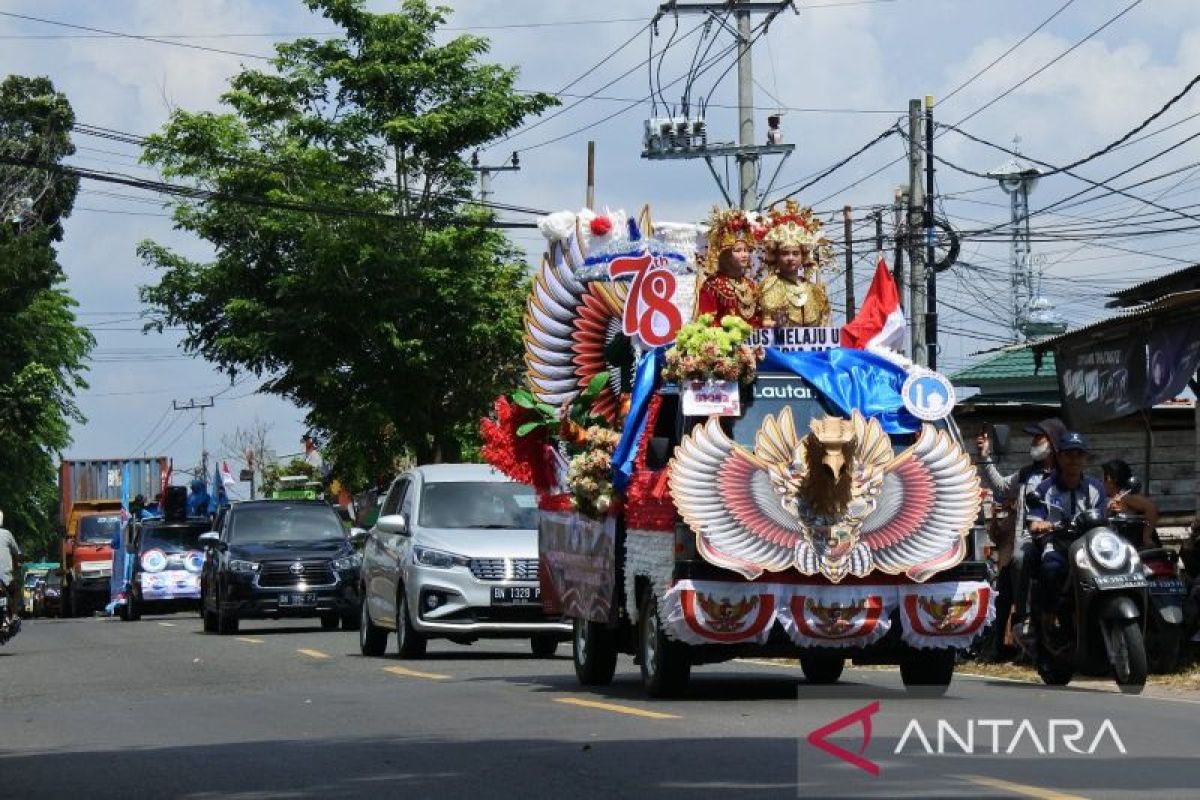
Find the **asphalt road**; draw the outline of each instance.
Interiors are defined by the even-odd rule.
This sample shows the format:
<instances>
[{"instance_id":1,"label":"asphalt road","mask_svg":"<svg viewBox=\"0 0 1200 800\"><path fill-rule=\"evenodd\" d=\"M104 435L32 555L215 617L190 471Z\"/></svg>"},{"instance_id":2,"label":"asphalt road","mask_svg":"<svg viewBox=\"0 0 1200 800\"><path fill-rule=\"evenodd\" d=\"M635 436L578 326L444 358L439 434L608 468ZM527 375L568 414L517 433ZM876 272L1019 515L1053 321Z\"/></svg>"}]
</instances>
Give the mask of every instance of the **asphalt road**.
<instances>
[{"instance_id":1,"label":"asphalt road","mask_svg":"<svg viewBox=\"0 0 1200 800\"><path fill-rule=\"evenodd\" d=\"M935 700L910 698L893 670L849 670L837 687L814 687L789 665L744 661L696 668L689 696L668 702L644 699L631 660L623 657L615 684L599 692L577 688L566 643L554 659L533 659L524 641L456 645L436 642L421 661L362 658L353 632L322 632L315 623L245 622L238 637L205 636L193 615L172 615L128 623L97 619L28 621L21 635L0 650L0 794L16 798L211 798L469 797L473 798L748 797L1200 797L1200 775L1194 765L1200 722L1200 695L1121 696L1104 687L1052 689L1030 684L959 676L946 697ZM870 729L859 767L838 759L806 741L811 732L859 709ZM863 725L850 725L829 740L857 756L863 739Z\"/></svg>"}]
</instances>

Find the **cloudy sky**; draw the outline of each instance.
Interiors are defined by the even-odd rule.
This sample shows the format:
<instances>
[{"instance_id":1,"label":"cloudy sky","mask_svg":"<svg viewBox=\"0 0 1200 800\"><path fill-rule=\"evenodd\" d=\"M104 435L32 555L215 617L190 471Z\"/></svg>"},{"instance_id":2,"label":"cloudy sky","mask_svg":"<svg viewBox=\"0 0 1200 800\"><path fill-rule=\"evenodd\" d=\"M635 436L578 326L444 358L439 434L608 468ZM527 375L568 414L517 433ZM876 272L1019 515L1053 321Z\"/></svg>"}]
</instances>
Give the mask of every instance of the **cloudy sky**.
<instances>
[{"instance_id":1,"label":"cloudy sky","mask_svg":"<svg viewBox=\"0 0 1200 800\"><path fill-rule=\"evenodd\" d=\"M937 119L1006 146L1019 134L1021 152L1049 164L1067 164L1103 147L1145 120L1200 72L1200 11L1193 0L813 0L779 16L754 49L758 138L765 137L765 115L783 108L784 137L797 147L777 183L792 190L896 123L911 97L935 96ZM666 103L676 103L699 42L713 58L728 50L730 38L713 28L706 40L695 14L660 19L656 35L646 27L658 4L644 0L612 0L604 4L509 0L454 2L447 38L467 29L492 40L491 60L520 67L520 88L562 92L564 105L580 103L484 152L484 163L503 161L519 149L522 170L496 176L494 200L543 209L578 208L583 202L587 139L597 147L597 205L634 210L649 202L657 219L700 220L721 195L700 161L647 162L640 158L643 119L651 115L646 59L651 46ZM155 278L136 258L135 243L149 237L197 258L206 255L203 243L173 230L159 199L136 190L85 181L60 254L82 317L99 341L81 404L90 422L75 429L74 457L120 457L135 451L173 456L178 466L198 464L201 440L194 412L170 412L171 400L217 396L207 426L208 449L220 454L220 439L236 428L266 422L278 453L298 451L303 411L255 392L252 378L231 387L228 378L178 350L179 331L149 336L139 333L137 287ZM12 16L0 16L0 70L49 76L74 105L79 122L141 135L158 130L172 108L215 109L230 76L285 38L333 31L297 0L12 0L3 12L124 33L249 54L233 55L94 33ZM1157 155L1200 131L1200 89L1194 90L1128 145L1077 168L1078 175L1110 184L1182 214L1164 212L1135 199L1096 189L1034 218L1034 237L1042 291L1073 324L1101 317L1104 293L1193 263L1200 146L1191 142ZM966 238L960 267L942 276L943 369L955 370L1008 337L1007 244L992 236ZM829 216L849 204L861 220L872 206L891 204L894 188L907 180L902 139L893 135L797 197ZM1007 198L993 182L941 167L937 179L945 216L963 232L1000 225L1008 218ZM734 140L735 73L726 54L697 81L693 94L707 96L710 140ZM137 164L137 147L102 138L77 135L78 165L149 177L155 174ZM955 164L983 174L1008 157L949 131L937 139L936 151ZM1089 187L1060 173L1042 179L1030 200L1034 211ZM855 268L860 302L874 264L869 244ZM517 231L513 238L536 258L537 232ZM370 2L374 10L395 9L395 2Z\"/></svg>"}]
</instances>

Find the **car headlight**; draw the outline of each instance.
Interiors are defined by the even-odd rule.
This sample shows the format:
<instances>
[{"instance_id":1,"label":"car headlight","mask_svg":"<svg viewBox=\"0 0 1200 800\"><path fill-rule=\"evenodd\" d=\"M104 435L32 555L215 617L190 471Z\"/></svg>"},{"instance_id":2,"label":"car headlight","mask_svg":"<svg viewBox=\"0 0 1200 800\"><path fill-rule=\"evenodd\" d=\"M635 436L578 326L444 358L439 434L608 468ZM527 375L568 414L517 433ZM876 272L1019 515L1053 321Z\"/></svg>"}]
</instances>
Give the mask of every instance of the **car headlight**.
<instances>
[{"instance_id":1,"label":"car headlight","mask_svg":"<svg viewBox=\"0 0 1200 800\"><path fill-rule=\"evenodd\" d=\"M469 559L461 555L419 546L414 546L413 551L415 563L424 566L447 569L457 566L469 566Z\"/></svg>"},{"instance_id":2,"label":"car headlight","mask_svg":"<svg viewBox=\"0 0 1200 800\"><path fill-rule=\"evenodd\" d=\"M239 573L255 573L259 571L260 565L256 562L245 560L233 559L229 561L229 567L231 571Z\"/></svg>"},{"instance_id":3,"label":"car headlight","mask_svg":"<svg viewBox=\"0 0 1200 800\"><path fill-rule=\"evenodd\" d=\"M346 571L360 568L362 563L362 558L360 554L356 553L351 555L336 559L331 562L331 566L338 571Z\"/></svg>"},{"instance_id":4,"label":"car headlight","mask_svg":"<svg viewBox=\"0 0 1200 800\"><path fill-rule=\"evenodd\" d=\"M168 561L167 557L161 549L151 549L142 554L141 559L141 566L147 572L153 573L162 571L167 567Z\"/></svg>"},{"instance_id":5,"label":"car headlight","mask_svg":"<svg viewBox=\"0 0 1200 800\"><path fill-rule=\"evenodd\" d=\"M1088 543L1088 550L1092 557L1099 565L1108 570L1116 570L1124 566L1128 558L1129 549L1123 540L1109 531L1100 531L1091 537Z\"/></svg>"}]
</instances>

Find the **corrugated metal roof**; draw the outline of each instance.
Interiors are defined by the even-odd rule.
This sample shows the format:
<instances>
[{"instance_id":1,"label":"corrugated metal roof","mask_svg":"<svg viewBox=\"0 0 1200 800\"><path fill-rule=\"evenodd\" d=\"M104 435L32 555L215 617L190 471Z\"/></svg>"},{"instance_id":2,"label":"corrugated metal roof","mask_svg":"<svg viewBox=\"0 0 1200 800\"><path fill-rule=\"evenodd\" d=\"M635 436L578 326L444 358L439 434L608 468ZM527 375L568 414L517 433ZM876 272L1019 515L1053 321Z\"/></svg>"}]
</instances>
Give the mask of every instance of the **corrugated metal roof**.
<instances>
[{"instance_id":1,"label":"corrugated metal roof","mask_svg":"<svg viewBox=\"0 0 1200 800\"><path fill-rule=\"evenodd\" d=\"M981 384L996 381L1008 381L1022 379L1045 379L1052 383L1054 379L1054 374L1052 355L1048 365L1043 367L1042 371L1035 375L1035 365L1033 352L1027 344L1003 352L989 359L955 373L950 376L953 383L967 385Z\"/></svg>"},{"instance_id":2,"label":"corrugated metal roof","mask_svg":"<svg viewBox=\"0 0 1200 800\"><path fill-rule=\"evenodd\" d=\"M1200 288L1200 263L1175 271L1109 294L1108 297L1115 298L1105 305L1109 308L1125 308L1152 301L1165 295Z\"/></svg>"},{"instance_id":3,"label":"corrugated metal roof","mask_svg":"<svg viewBox=\"0 0 1200 800\"><path fill-rule=\"evenodd\" d=\"M1035 354L1044 353L1070 340L1103 330L1108 327L1116 327L1123 323L1140 318L1153 316L1166 311L1180 311L1192 309L1200 310L1200 289L1167 295L1134 309L1118 313L1113 316L1067 332L1059 336L1037 342L1032 347Z\"/></svg>"}]
</instances>

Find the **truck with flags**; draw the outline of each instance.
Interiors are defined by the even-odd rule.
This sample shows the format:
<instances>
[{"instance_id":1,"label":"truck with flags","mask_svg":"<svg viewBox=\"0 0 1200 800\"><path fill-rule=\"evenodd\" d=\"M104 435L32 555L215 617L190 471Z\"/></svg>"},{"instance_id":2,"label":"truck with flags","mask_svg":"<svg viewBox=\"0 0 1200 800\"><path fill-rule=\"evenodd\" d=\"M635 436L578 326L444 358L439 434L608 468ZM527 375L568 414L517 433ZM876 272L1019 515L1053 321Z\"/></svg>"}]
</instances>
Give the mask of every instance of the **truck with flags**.
<instances>
[{"instance_id":1,"label":"truck with flags","mask_svg":"<svg viewBox=\"0 0 1200 800\"><path fill-rule=\"evenodd\" d=\"M957 653L980 637L995 613L983 554L979 479L951 417L955 390L944 376L911 363L898 350L905 330L895 287L882 259L860 316L834 327L819 271L833 253L810 210L791 206L766 215L718 209L707 226L654 222L646 209L635 218L618 211L558 212L539 223L550 245L534 280L525 318L526 386L495 402L494 415L482 423L483 455L495 468L538 489L540 599L545 609L573 620L575 674L585 686L611 682L619 653L634 654L647 693L659 697L683 692L693 666L747 655L796 657L811 683L836 683L847 662L897 664L906 687L942 693L952 680Z\"/></svg>"},{"instance_id":2,"label":"truck with flags","mask_svg":"<svg viewBox=\"0 0 1200 800\"><path fill-rule=\"evenodd\" d=\"M109 601L113 551L112 542L118 536L130 502L139 495L147 499L159 493L168 462L165 457L121 459L68 459L61 462L59 469L59 523L61 535L61 559L63 614L70 616L83 616L104 608Z\"/></svg>"}]
</instances>

